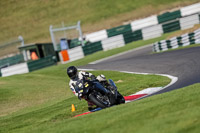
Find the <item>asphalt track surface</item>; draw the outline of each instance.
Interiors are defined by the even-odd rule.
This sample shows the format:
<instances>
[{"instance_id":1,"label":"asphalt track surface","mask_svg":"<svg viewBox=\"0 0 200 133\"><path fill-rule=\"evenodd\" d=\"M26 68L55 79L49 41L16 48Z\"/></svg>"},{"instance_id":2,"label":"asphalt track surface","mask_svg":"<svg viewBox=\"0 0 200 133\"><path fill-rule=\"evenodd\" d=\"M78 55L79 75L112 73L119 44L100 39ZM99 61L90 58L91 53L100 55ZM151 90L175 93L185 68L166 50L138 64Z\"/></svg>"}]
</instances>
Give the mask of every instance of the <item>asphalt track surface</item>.
<instances>
[{"instance_id":1,"label":"asphalt track surface","mask_svg":"<svg viewBox=\"0 0 200 133\"><path fill-rule=\"evenodd\" d=\"M140 49L136 51L129 52L125 54L105 60L100 62L96 64L90 64L83 66L82 66L78 68L90 69L101 70L128 71L132 72L149 73L162 74L166 74L178 77L178 81L176 83L157 93L156 94L162 93L187 86L196 83L200 83L200 47L196 47L178 50L160 53L152 54L152 46L147 46L147 47Z\"/></svg>"}]
</instances>

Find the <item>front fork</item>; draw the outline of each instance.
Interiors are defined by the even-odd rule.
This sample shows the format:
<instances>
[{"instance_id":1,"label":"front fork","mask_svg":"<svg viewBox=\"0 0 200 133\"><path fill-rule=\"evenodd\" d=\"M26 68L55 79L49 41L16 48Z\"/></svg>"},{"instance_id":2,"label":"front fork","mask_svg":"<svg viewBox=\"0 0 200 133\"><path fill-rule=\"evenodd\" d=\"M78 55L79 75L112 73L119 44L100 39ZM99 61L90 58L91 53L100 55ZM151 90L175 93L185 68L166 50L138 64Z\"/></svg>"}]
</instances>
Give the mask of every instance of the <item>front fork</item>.
<instances>
[{"instance_id":1,"label":"front fork","mask_svg":"<svg viewBox=\"0 0 200 133\"><path fill-rule=\"evenodd\" d=\"M110 82L111 86L113 86L115 90L114 89L115 93L114 92L115 95L115 99L117 99L118 95L117 87L113 81L114 80L109 79L109 84Z\"/></svg>"}]
</instances>

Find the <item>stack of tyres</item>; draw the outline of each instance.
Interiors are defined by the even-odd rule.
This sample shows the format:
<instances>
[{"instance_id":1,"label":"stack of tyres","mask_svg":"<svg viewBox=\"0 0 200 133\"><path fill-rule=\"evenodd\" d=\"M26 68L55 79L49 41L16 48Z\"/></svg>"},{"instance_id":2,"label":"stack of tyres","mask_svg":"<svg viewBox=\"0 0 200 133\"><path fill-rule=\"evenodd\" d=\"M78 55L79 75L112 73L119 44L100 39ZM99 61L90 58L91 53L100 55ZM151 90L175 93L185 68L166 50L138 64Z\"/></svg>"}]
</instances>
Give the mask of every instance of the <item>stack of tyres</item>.
<instances>
[{"instance_id":1,"label":"stack of tyres","mask_svg":"<svg viewBox=\"0 0 200 133\"><path fill-rule=\"evenodd\" d=\"M99 41L97 42L88 44L82 47L83 49L84 54L85 56L96 52L99 51L103 50L102 46L101 41Z\"/></svg>"},{"instance_id":2,"label":"stack of tyres","mask_svg":"<svg viewBox=\"0 0 200 133\"><path fill-rule=\"evenodd\" d=\"M178 19L176 18L181 18L181 14L180 10L176 10L178 11L171 12L167 12L158 16L158 18L159 24L173 20Z\"/></svg>"},{"instance_id":3,"label":"stack of tyres","mask_svg":"<svg viewBox=\"0 0 200 133\"><path fill-rule=\"evenodd\" d=\"M180 24L179 20L169 23L161 25L163 26L163 29L164 33L172 32L178 30L182 29L180 28Z\"/></svg>"},{"instance_id":4,"label":"stack of tyres","mask_svg":"<svg viewBox=\"0 0 200 133\"><path fill-rule=\"evenodd\" d=\"M141 30L137 30L135 31L131 32L133 31L129 31L123 34L125 42L125 44L127 44L134 41L142 40L143 39L142 32Z\"/></svg>"},{"instance_id":5,"label":"stack of tyres","mask_svg":"<svg viewBox=\"0 0 200 133\"><path fill-rule=\"evenodd\" d=\"M107 30L108 37L110 37L118 35L123 34L132 30L131 27L131 26L129 23L128 25L124 25L120 26L110 29Z\"/></svg>"}]
</instances>

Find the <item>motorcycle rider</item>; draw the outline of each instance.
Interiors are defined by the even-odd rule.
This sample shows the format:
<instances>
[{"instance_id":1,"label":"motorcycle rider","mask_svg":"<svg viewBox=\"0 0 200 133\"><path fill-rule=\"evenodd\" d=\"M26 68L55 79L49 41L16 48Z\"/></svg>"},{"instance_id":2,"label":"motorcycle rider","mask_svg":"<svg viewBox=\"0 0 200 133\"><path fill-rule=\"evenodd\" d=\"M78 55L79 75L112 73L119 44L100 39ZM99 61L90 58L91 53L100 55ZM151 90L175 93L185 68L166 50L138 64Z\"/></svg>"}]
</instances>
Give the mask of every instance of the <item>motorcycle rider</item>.
<instances>
[{"instance_id":1,"label":"motorcycle rider","mask_svg":"<svg viewBox=\"0 0 200 133\"><path fill-rule=\"evenodd\" d=\"M110 90L114 89L113 86L110 85L107 81L104 75L100 74L102 75L97 76L97 78L91 73L82 71L78 72L77 68L75 66L71 66L67 68L67 73L70 79L70 80L69 84L70 88L75 95L79 97L77 98L81 99L82 95L82 92L81 91L77 92L75 89L75 85L78 81L83 80L83 76L87 78L90 78L92 80L97 80L106 88L110 89ZM88 101L87 100L88 104L88 110L91 110L96 108L98 107L94 107L94 104ZM126 101L121 101L121 103L123 103ZM122 98L121 94L119 97L121 96Z\"/></svg>"}]
</instances>

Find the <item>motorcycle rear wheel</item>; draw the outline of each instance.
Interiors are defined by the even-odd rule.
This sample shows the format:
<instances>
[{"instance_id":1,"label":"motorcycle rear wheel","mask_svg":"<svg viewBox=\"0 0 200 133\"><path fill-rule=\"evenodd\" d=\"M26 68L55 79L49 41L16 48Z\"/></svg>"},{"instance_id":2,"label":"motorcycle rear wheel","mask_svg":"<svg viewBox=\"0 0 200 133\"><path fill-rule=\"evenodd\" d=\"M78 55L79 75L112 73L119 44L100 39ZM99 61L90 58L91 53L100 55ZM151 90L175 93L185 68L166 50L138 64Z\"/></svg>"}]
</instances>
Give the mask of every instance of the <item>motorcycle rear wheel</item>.
<instances>
[{"instance_id":1,"label":"motorcycle rear wheel","mask_svg":"<svg viewBox=\"0 0 200 133\"><path fill-rule=\"evenodd\" d=\"M121 104L125 103L125 100L123 96L118 92L117 99L117 104Z\"/></svg>"}]
</instances>

